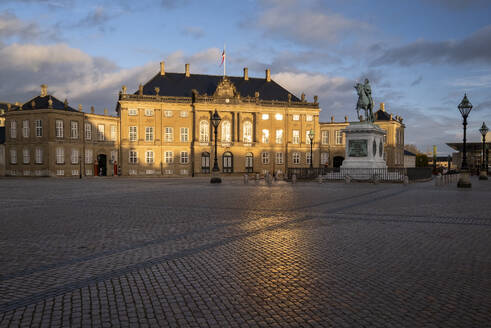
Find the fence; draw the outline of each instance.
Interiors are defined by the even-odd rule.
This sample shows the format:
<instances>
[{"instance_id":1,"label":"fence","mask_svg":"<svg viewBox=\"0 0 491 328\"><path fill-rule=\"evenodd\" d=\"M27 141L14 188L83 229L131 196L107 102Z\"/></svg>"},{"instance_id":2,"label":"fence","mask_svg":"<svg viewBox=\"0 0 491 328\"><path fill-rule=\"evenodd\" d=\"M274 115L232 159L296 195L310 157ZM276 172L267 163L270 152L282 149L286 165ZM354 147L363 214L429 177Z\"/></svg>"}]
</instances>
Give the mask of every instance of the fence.
<instances>
[{"instance_id":1,"label":"fence","mask_svg":"<svg viewBox=\"0 0 491 328\"><path fill-rule=\"evenodd\" d=\"M353 180L371 180L401 182L403 182L407 175L407 169L403 168L351 168L347 169L341 168L289 168L287 171L287 176L290 180L294 174L297 179L314 179L320 177L326 180L344 180L348 177ZM431 176L431 168L430 170L430 178Z\"/></svg>"},{"instance_id":2,"label":"fence","mask_svg":"<svg viewBox=\"0 0 491 328\"><path fill-rule=\"evenodd\" d=\"M457 183L460 177L460 174L458 173L452 173L454 174L437 175L435 179L435 186L442 186L447 185L451 183Z\"/></svg>"}]
</instances>

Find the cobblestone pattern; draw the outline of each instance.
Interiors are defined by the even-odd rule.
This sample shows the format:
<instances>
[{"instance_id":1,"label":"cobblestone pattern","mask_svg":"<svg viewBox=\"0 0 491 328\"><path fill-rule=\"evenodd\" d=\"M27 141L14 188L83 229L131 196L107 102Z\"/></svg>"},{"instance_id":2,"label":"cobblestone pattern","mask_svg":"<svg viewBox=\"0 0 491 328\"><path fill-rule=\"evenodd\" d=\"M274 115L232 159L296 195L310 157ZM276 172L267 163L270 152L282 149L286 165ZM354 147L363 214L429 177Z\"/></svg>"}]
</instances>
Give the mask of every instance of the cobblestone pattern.
<instances>
[{"instance_id":1,"label":"cobblestone pattern","mask_svg":"<svg viewBox=\"0 0 491 328\"><path fill-rule=\"evenodd\" d=\"M110 180L0 179L0 203L2 207L0 245L0 327L21 326L87 326L256 327L312 327L318 326L351 327L491 327L491 224L489 200L491 190L481 186L470 192L461 192L452 188L436 189L430 185L310 184L263 186L243 186L233 180L220 186L210 186L204 179L171 181L127 179Z\"/></svg>"}]
</instances>

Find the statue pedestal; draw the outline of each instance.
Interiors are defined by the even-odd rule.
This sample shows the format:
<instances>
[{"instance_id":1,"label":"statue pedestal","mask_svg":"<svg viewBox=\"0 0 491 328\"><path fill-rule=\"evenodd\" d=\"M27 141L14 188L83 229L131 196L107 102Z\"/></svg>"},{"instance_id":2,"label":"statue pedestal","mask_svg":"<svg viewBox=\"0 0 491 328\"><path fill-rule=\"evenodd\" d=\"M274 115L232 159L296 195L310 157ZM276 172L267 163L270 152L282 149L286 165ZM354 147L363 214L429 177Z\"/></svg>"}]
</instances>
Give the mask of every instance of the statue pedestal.
<instances>
[{"instance_id":1,"label":"statue pedestal","mask_svg":"<svg viewBox=\"0 0 491 328\"><path fill-rule=\"evenodd\" d=\"M387 175L387 166L384 157L384 143L383 139L385 134L384 130L370 122L355 122L350 124L344 131L346 138L346 150L345 159L341 166L341 172L345 175L349 175L352 179L367 180L382 175Z\"/></svg>"}]
</instances>

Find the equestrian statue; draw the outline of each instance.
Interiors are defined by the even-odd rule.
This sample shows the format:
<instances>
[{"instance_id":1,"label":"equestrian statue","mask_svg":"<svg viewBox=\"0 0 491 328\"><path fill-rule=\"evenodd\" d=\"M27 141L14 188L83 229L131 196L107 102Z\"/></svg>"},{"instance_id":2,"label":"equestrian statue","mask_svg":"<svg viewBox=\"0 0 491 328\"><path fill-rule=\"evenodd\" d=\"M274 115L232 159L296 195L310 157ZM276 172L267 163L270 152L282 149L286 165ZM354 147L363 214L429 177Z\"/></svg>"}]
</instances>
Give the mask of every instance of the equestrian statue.
<instances>
[{"instance_id":1,"label":"equestrian statue","mask_svg":"<svg viewBox=\"0 0 491 328\"><path fill-rule=\"evenodd\" d=\"M374 103L371 94L371 87L368 79L365 79L364 84L358 83L353 87L357 90L358 98L359 96L356 107L358 117L360 121L364 121L374 123L375 119L373 112ZM360 113L360 109L365 110L365 115L364 120Z\"/></svg>"}]
</instances>

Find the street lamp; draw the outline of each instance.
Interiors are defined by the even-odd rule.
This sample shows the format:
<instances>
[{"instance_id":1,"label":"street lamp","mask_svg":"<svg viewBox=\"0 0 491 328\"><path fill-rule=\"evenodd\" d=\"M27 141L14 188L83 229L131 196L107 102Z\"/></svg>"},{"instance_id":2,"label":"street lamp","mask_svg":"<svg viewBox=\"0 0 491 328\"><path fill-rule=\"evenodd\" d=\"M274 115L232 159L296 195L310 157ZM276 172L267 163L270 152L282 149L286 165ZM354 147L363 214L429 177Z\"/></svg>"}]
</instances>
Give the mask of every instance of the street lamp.
<instances>
[{"instance_id":1,"label":"street lamp","mask_svg":"<svg viewBox=\"0 0 491 328\"><path fill-rule=\"evenodd\" d=\"M467 118L469 114L473 107L468 99L465 93L461 103L457 106L463 118L463 153L460 178L458 182L458 187L465 188L470 188L471 184L469 178L469 174L467 162L466 147L466 136Z\"/></svg>"},{"instance_id":2,"label":"street lamp","mask_svg":"<svg viewBox=\"0 0 491 328\"><path fill-rule=\"evenodd\" d=\"M487 170L486 151L486 134L488 133L488 129L484 121L482 125L479 130L482 136L483 151L482 152L482 170L481 168L479 179L482 180L486 180L488 179L487 174Z\"/></svg>"},{"instance_id":3,"label":"street lamp","mask_svg":"<svg viewBox=\"0 0 491 328\"><path fill-rule=\"evenodd\" d=\"M311 147L310 154L310 167L312 170L313 166L313 140L315 135L314 130L310 130L308 134L308 136L310 140L310 149Z\"/></svg>"},{"instance_id":4,"label":"street lamp","mask_svg":"<svg viewBox=\"0 0 491 328\"><path fill-rule=\"evenodd\" d=\"M219 123L220 125L221 118L218 113L216 109L211 118L211 122L214 128L215 146L214 164L213 166L212 173L212 177L210 181L212 183L221 183L221 179L219 176L219 169L217 157L217 134Z\"/></svg>"}]
</instances>

